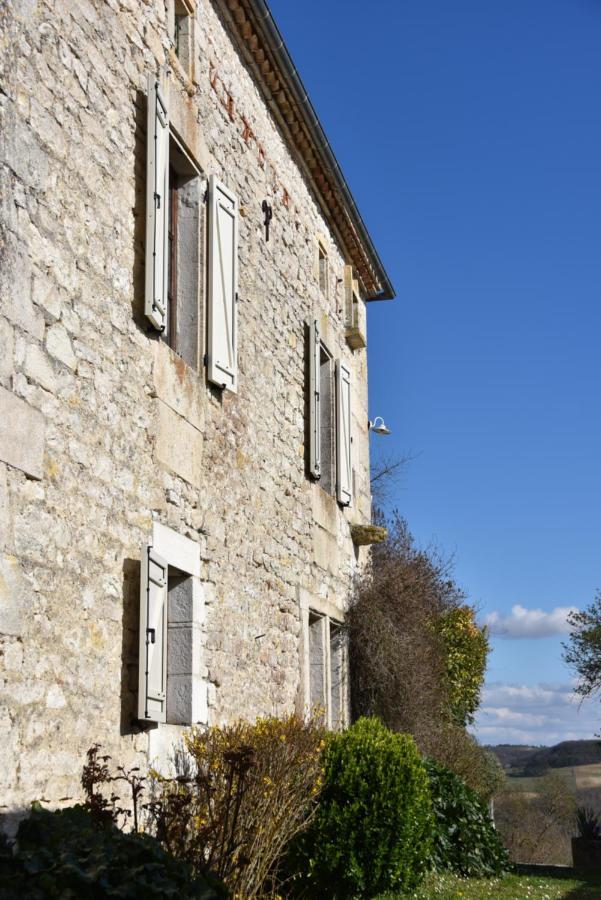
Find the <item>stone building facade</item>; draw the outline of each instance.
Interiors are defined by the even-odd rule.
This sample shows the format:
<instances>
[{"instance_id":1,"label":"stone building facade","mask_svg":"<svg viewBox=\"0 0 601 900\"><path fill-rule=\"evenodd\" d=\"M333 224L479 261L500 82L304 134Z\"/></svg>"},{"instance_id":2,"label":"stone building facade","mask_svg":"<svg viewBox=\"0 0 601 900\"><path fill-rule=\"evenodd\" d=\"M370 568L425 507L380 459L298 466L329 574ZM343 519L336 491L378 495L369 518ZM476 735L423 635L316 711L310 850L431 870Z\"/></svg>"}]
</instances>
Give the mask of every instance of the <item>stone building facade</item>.
<instances>
[{"instance_id":1,"label":"stone building facade","mask_svg":"<svg viewBox=\"0 0 601 900\"><path fill-rule=\"evenodd\" d=\"M369 552L353 541L353 527L370 522L365 302L393 296L390 284L264 0L8 0L0 9L0 724L0 811L20 810L36 799L55 804L77 798L84 751L95 741L122 762L164 759L185 725L285 713L322 704L333 728L348 716L345 646L340 627L353 574Z\"/></svg>"}]
</instances>

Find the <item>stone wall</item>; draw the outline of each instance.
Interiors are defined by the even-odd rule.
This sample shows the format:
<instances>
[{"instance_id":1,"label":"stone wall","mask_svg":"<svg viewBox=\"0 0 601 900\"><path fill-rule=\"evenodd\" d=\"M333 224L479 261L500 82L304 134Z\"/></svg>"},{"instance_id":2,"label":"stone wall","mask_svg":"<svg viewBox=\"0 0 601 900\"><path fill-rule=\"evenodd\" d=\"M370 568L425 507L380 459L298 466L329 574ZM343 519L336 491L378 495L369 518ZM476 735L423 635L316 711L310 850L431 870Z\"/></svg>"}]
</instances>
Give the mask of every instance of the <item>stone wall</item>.
<instances>
[{"instance_id":1,"label":"stone wall","mask_svg":"<svg viewBox=\"0 0 601 900\"><path fill-rule=\"evenodd\" d=\"M209 0L197 2L192 81L170 51L164 0L8 0L1 10L0 173L0 674L0 810L16 810L36 799L58 804L79 796L79 774L86 749L96 741L123 763L158 753L178 732L167 725L145 731L135 721L140 546L152 536L153 521L167 526L198 545L203 604L204 678L210 721L283 713L303 706L300 596L342 611L358 556L350 538L349 523L369 520L366 354L346 347L342 320L344 259L293 156L274 123L258 87L240 59L216 6ZM143 317L146 94L147 73L167 66L172 124L205 176L215 174L238 194L240 206L239 271L239 393L218 392L160 341ZM347 510L306 477L306 320L318 318L329 349L352 368L355 501ZM317 236L327 245L333 288L329 302L320 294L317 272ZM274 208L270 239L266 242L260 205L266 198Z\"/></svg>"}]
</instances>

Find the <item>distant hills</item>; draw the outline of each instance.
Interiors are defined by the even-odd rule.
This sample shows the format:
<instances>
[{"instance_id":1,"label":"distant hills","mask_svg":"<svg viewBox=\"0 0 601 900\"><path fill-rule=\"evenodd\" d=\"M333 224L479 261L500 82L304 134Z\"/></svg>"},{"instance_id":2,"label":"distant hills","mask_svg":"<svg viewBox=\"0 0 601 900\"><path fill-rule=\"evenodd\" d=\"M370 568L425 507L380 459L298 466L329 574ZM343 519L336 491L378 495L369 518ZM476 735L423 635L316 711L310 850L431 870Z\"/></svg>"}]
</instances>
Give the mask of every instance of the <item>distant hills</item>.
<instances>
[{"instance_id":1,"label":"distant hills","mask_svg":"<svg viewBox=\"0 0 601 900\"><path fill-rule=\"evenodd\" d=\"M489 746L486 748L494 753L507 773L511 775L530 777L544 774L549 769L587 765L601 762L601 740L563 741L552 747L518 745L504 745Z\"/></svg>"}]
</instances>

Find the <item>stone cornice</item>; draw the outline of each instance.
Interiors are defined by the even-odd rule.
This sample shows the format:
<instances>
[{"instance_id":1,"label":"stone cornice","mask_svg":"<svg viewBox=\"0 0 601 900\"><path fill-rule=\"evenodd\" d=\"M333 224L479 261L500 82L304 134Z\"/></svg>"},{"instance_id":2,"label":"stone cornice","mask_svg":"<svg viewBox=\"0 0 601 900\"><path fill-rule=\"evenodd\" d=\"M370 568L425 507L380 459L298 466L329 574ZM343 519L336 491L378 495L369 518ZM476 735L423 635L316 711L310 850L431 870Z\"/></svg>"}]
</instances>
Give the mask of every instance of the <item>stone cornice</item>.
<instances>
[{"instance_id":1,"label":"stone cornice","mask_svg":"<svg viewBox=\"0 0 601 900\"><path fill-rule=\"evenodd\" d=\"M270 12L265 0L215 0L244 59L251 69L269 107L283 133L293 155L297 158L317 197L324 215L359 277L367 300L393 299L394 289L380 259L320 123Z\"/></svg>"}]
</instances>

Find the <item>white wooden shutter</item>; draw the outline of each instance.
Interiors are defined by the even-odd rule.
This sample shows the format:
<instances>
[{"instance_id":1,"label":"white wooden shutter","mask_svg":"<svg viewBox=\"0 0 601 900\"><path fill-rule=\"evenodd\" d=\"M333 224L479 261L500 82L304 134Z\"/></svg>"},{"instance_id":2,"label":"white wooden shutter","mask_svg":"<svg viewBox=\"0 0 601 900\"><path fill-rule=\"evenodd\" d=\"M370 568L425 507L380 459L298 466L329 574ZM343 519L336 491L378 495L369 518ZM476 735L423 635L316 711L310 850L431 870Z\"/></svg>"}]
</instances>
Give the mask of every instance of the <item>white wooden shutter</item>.
<instances>
[{"instance_id":1,"label":"white wooden shutter","mask_svg":"<svg viewBox=\"0 0 601 900\"><path fill-rule=\"evenodd\" d=\"M143 545L141 557L139 665L138 719L162 723L166 721L166 670L168 565L150 546Z\"/></svg>"},{"instance_id":2,"label":"white wooden shutter","mask_svg":"<svg viewBox=\"0 0 601 900\"><path fill-rule=\"evenodd\" d=\"M351 371L338 359L336 366L337 423L337 499L341 503L349 506L352 501L352 451L351 422Z\"/></svg>"},{"instance_id":3,"label":"white wooden shutter","mask_svg":"<svg viewBox=\"0 0 601 900\"><path fill-rule=\"evenodd\" d=\"M321 414L320 377L320 331L317 321L313 321L310 326L309 333L309 408L310 412L309 435L309 472L315 479L319 479L321 475L321 443L320 436Z\"/></svg>"},{"instance_id":4,"label":"white wooden shutter","mask_svg":"<svg viewBox=\"0 0 601 900\"><path fill-rule=\"evenodd\" d=\"M167 299L168 255L169 155L169 116L167 102L161 90L156 76L150 74L148 86L147 146L146 241L146 253L145 314L156 329L164 330L166 323Z\"/></svg>"},{"instance_id":5,"label":"white wooden shutter","mask_svg":"<svg viewBox=\"0 0 601 900\"><path fill-rule=\"evenodd\" d=\"M237 197L212 175L209 184L209 261L208 284L208 377L211 382L235 392L237 388L237 276L238 208Z\"/></svg>"}]
</instances>

